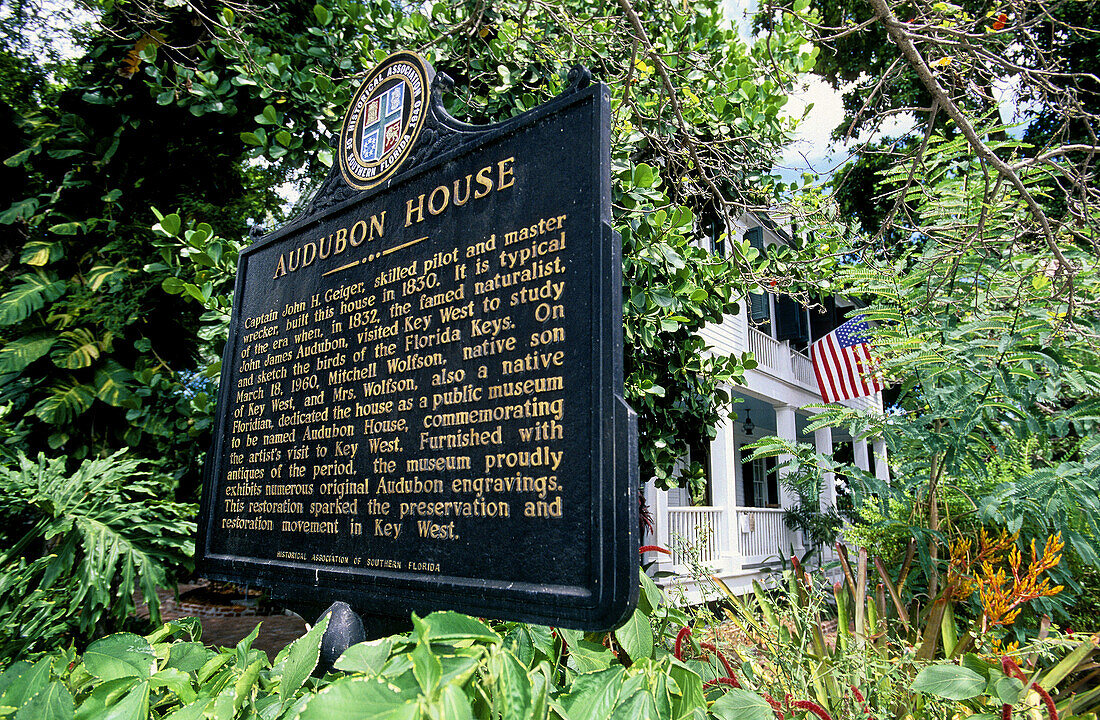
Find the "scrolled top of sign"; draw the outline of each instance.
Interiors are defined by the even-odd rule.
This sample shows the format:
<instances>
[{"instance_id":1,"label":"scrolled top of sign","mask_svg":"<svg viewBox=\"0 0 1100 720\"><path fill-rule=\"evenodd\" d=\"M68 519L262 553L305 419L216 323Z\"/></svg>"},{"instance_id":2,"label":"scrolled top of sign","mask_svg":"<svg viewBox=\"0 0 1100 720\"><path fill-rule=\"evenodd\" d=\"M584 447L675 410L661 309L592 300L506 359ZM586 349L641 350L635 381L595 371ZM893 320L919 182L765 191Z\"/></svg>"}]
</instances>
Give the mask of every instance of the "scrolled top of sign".
<instances>
[{"instance_id":1,"label":"scrolled top of sign","mask_svg":"<svg viewBox=\"0 0 1100 720\"><path fill-rule=\"evenodd\" d=\"M338 152L340 170L347 184L363 191L381 184L395 172L415 144L424 124L432 74L431 69L420 56L409 52L398 52L386 58L371 72L352 98L342 127Z\"/></svg>"}]
</instances>

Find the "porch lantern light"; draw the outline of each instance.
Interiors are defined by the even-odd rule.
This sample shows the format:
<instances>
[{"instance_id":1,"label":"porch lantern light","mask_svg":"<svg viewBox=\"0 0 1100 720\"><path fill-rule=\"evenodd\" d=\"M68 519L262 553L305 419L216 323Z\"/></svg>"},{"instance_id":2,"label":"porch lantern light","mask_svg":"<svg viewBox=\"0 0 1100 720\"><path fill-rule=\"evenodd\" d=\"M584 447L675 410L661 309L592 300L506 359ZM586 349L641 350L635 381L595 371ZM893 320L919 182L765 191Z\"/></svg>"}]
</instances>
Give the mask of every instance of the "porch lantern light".
<instances>
[{"instance_id":1,"label":"porch lantern light","mask_svg":"<svg viewBox=\"0 0 1100 720\"><path fill-rule=\"evenodd\" d=\"M749 436L753 436L754 424L751 419L749 411L747 409L745 419L742 424L744 435Z\"/></svg>"}]
</instances>

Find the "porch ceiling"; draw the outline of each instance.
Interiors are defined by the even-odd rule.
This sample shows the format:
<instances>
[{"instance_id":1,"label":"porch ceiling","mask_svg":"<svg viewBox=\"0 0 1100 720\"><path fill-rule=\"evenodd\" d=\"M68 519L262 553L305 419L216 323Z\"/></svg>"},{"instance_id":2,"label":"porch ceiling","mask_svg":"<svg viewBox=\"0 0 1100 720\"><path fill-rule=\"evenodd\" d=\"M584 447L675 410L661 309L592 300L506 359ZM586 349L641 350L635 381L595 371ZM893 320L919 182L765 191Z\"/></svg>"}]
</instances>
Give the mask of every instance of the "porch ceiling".
<instances>
[{"instance_id":1,"label":"porch ceiling","mask_svg":"<svg viewBox=\"0 0 1100 720\"><path fill-rule=\"evenodd\" d=\"M765 400L741 393L733 392L732 416L735 421L738 435L743 437L741 427L747 415L754 425L753 437L776 434L776 414L773 405ZM811 413L800 408L796 412L796 426L800 442L813 442L813 433L806 430L811 418ZM847 432L840 428L833 428L833 434L834 442L847 441L852 440Z\"/></svg>"}]
</instances>

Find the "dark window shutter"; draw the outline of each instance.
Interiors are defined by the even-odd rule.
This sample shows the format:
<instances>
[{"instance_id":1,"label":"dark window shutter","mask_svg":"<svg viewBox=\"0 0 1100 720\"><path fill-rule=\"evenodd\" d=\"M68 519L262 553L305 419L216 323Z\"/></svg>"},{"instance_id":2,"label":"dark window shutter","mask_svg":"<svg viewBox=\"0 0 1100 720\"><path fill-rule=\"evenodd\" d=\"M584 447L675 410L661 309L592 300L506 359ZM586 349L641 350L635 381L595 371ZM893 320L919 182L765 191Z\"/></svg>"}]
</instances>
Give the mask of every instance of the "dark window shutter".
<instances>
[{"instance_id":1,"label":"dark window shutter","mask_svg":"<svg viewBox=\"0 0 1100 720\"><path fill-rule=\"evenodd\" d=\"M795 300L787 295L779 295L776 300L776 327L778 341L791 340L805 342L809 341L808 322L805 309Z\"/></svg>"},{"instance_id":2,"label":"dark window shutter","mask_svg":"<svg viewBox=\"0 0 1100 720\"><path fill-rule=\"evenodd\" d=\"M761 503L761 505L766 505L770 504L777 505L781 505L778 483L778 476L776 470L777 462L777 458L773 456L765 459L767 475L767 482L769 498L767 503Z\"/></svg>"},{"instance_id":3,"label":"dark window shutter","mask_svg":"<svg viewBox=\"0 0 1100 720\"><path fill-rule=\"evenodd\" d=\"M763 231L761 227L756 227L746 230L744 237L749 240L750 246L755 248L763 254L765 250L763 238Z\"/></svg>"},{"instance_id":4,"label":"dark window shutter","mask_svg":"<svg viewBox=\"0 0 1100 720\"><path fill-rule=\"evenodd\" d=\"M749 301L750 319L755 322L759 323L767 321L770 319L769 297L763 293L750 293L748 297Z\"/></svg>"},{"instance_id":5,"label":"dark window shutter","mask_svg":"<svg viewBox=\"0 0 1100 720\"><path fill-rule=\"evenodd\" d=\"M811 311L811 322L812 338L815 340L822 338L837 327L836 316L837 316L835 297L829 296L822 301L826 312L821 312L817 310Z\"/></svg>"},{"instance_id":6,"label":"dark window shutter","mask_svg":"<svg viewBox=\"0 0 1100 720\"><path fill-rule=\"evenodd\" d=\"M743 507L756 507L756 501L753 480L753 470L751 462L742 462L742 469ZM748 456L752 452L742 447L742 457Z\"/></svg>"}]
</instances>

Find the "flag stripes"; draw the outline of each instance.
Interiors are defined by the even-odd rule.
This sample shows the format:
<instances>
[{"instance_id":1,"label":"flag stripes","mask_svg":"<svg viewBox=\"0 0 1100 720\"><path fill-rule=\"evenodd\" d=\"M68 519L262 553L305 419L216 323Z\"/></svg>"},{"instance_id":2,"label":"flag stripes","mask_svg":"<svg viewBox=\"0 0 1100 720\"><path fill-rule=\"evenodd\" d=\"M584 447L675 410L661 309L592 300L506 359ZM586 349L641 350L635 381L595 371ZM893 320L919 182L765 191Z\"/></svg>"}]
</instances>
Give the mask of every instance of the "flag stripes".
<instances>
[{"instance_id":1,"label":"flag stripes","mask_svg":"<svg viewBox=\"0 0 1100 720\"><path fill-rule=\"evenodd\" d=\"M882 389L882 382L875 371L868 341L868 328L863 316L856 316L811 345L811 360L823 401L830 402L872 395Z\"/></svg>"}]
</instances>

